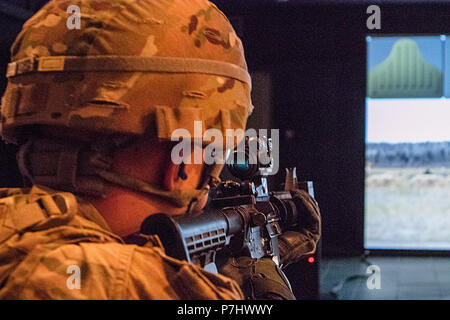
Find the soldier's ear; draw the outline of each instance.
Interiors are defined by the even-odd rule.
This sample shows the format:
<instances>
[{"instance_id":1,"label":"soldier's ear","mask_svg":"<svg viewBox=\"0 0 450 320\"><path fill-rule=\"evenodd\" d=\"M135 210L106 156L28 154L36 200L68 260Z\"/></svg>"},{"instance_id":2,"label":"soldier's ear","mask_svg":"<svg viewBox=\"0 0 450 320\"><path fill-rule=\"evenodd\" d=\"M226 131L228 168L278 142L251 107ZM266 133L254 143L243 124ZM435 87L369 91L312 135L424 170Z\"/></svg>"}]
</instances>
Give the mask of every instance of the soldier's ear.
<instances>
[{"instance_id":1,"label":"soldier's ear","mask_svg":"<svg viewBox=\"0 0 450 320\"><path fill-rule=\"evenodd\" d=\"M197 189L200 182L202 178L204 164L185 164L183 163L179 165L170 162L164 174L163 185L164 189L168 191L172 191L178 189Z\"/></svg>"},{"instance_id":2,"label":"soldier's ear","mask_svg":"<svg viewBox=\"0 0 450 320\"><path fill-rule=\"evenodd\" d=\"M170 191L178 189L196 189L201 181L204 165L202 159L200 158L203 154L203 147L194 144L189 148L183 149L183 152L190 152L187 154L183 155L183 162L179 165L174 163L174 162L171 158L163 175L163 186L166 190Z\"/></svg>"},{"instance_id":3,"label":"soldier's ear","mask_svg":"<svg viewBox=\"0 0 450 320\"><path fill-rule=\"evenodd\" d=\"M170 163L168 167L164 176L164 188L169 191L171 191L175 189L176 182L179 178L180 165L174 164L171 160ZM183 172L184 170L184 164L183 166ZM187 174L186 177L187 179Z\"/></svg>"}]
</instances>

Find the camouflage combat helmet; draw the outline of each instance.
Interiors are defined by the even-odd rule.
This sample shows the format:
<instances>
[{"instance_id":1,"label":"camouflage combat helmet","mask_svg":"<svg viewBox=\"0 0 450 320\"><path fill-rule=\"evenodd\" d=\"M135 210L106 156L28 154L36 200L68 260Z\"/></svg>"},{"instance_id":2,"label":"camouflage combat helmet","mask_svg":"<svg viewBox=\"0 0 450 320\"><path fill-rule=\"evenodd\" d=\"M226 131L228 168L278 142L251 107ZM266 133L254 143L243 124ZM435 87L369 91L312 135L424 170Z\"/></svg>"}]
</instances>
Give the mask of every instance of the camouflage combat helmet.
<instances>
[{"instance_id":1,"label":"camouflage combat helmet","mask_svg":"<svg viewBox=\"0 0 450 320\"><path fill-rule=\"evenodd\" d=\"M199 189L187 194L169 193L132 178L110 171L104 139L97 140L98 134L114 137L139 136L150 133L162 140L170 139L174 129L185 128L194 137L193 121L201 121L203 130L211 128L219 129L225 137L227 129L245 129L247 118L253 108L250 97L251 85L242 44L225 15L213 4L205 0L80 0L76 1L52 0L26 23L11 49L12 60L7 69L8 85L2 100L1 117L1 134L7 142L29 141L21 147L18 157L22 173L35 183L91 194L105 194L105 181L163 196L182 207L199 193ZM89 136L90 142L98 142L92 149L97 151L96 155L83 156L83 150L80 146L69 147L65 144L48 146L41 142L29 142L31 128L57 128L61 132ZM76 4L80 10L80 28L71 30L67 22L70 16L67 8ZM52 171L41 163L59 158ZM215 168L209 176L217 178L221 168ZM47 152L47 158L41 158Z\"/></svg>"}]
</instances>

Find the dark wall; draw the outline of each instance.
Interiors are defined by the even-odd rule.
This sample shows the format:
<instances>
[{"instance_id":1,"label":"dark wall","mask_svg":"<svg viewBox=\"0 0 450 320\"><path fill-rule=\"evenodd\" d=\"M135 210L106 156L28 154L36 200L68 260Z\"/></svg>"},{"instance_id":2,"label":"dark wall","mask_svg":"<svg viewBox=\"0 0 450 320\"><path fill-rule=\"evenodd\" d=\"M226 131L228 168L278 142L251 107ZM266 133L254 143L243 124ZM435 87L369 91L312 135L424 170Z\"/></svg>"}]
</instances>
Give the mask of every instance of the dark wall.
<instances>
[{"instance_id":1,"label":"dark wall","mask_svg":"<svg viewBox=\"0 0 450 320\"><path fill-rule=\"evenodd\" d=\"M314 181L316 197L320 203L323 220L323 233L322 242L323 254L360 254L363 250L364 209L365 113L366 69L366 46L365 37L369 34L433 34L450 33L450 4L381 4L381 30L371 31L366 28L367 4L340 5L285 3L257 5L253 2L229 1L215 1L226 14L232 16L232 21L239 21L238 30L243 40L250 69L270 71L273 76L273 98L276 111L276 127L281 129L281 167L296 166L300 177ZM283 133L293 130L294 137L289 139Z\"/></svg>"},{"instance_id":2,"label":"dark wall","mask_svg":"<svg viewBox=\"0 0 450 320\"><path fill-rule=\"evenodd\" d=\"M270 72L275 112L274 127L281 129L281 168L288 166L297 166L300 178L314 181L316 196L320 204L323 218L323 231L322 246L324 254L360 254L363 249L365 99L366 57L365 37L369 33L383 34L412 33L450 33L450 4L381 4L381 31L373 32L366 29L366 9L369 4L338 5L324 4L320 0L316 5L297 2L272 4L268 1L215 0L219 7L231 18L243 40L250 71ZM22 22L0 14L2 30L0 37L0 67L3 72L9 59L8 53L12 40L19 31ZM9 186L19 183L14 161L14 148L0 144L0 186ZM2 90L5 83L2 76L0 84Z\"/></svg>"}]
</instances>

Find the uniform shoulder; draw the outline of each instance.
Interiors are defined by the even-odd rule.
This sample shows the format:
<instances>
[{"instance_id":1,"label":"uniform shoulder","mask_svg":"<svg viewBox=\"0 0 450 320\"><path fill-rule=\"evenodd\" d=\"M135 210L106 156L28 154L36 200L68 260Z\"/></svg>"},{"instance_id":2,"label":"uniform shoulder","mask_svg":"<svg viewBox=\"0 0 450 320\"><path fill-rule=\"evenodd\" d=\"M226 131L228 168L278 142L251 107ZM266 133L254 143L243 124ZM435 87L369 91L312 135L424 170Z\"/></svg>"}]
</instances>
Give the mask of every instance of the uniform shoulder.
<instances>
[{"instance_id":1,"label":"uniform shoulder","mask_svg":"<svg viewBox=\"0 0 450 320\"><path fill-rule=\"evenodd\" d=\"M24 195L28 194L30 189L22 188L0 188L0 199L2 199L17 195Z\"/></svg>"},{"instance_id":2,"label":"uniform shoulder","mask_svg":"<svg viewBox=\"0 0 450 320\"><path fill-rule=\"evenodd\" d=\"M92 204L70 192L55 190L41 186L34 186L31 188L6 188L0 189L0 223L4 219L7 223L2 225L19 232L28 231L39 231L65 225L71 224L73 228L88 230L104 235L114 241L122 242L119 236L114 234L102 216Z\"/></svg>"},{"instance_id":3,"label":"uniform shoulder","mask_svg":"<svg viewBox=\"0 0 450 320\"><path fill-rule=\"evenodd\" d=\"M54 190L50 188L43 186L38 186L36 185L30 188L22 188L18 187L10 188L0 188L0 199L9 198L7 197L21 196L26 198L29 197L35 197L41 195L48 195L62 192L60 191Z\"/></svg>"}]
</instances>

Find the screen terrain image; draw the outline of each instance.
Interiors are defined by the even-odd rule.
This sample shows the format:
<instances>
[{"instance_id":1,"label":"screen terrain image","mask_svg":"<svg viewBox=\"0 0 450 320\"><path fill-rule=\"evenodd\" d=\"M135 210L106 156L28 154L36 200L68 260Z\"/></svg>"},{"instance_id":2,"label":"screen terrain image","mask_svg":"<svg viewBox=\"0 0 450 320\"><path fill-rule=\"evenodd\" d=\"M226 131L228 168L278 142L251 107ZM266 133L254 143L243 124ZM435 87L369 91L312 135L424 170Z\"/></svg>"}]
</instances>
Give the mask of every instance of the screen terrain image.
<instances>
[{"instance_id":1,"label":"screen terrain image","mask_svg":"<svg viewBox=\"0 0 450 320\"><path fill-rule=\"evenodd\" d=\"M366 112L365 220L365 248L370 249L393 249L446 250L450 248L450 105L448 81L450 77L446 63L450 39L442 35L421 37L373 37L367 39L368 49L368 60Z\"/></svg>"}]
</instances>

